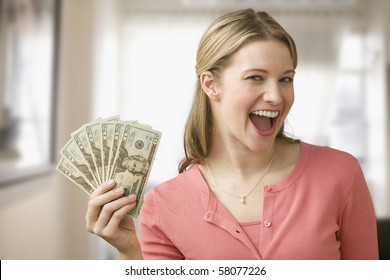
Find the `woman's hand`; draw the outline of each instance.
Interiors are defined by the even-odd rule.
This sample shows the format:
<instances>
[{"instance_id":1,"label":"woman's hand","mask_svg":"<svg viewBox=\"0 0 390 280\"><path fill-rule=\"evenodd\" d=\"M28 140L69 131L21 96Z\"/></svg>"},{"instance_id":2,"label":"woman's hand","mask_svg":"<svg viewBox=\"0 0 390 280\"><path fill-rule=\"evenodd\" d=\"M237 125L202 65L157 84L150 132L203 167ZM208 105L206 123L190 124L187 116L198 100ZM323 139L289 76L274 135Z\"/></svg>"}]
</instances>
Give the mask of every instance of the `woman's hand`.
<instances>
[{"instance_id":1,"label":"woman's hand","mask_svg":"<svg viewBox=\"0 0 390 280\"><path fill-rule=\"evenodd\" d=\"M115 184L115 180L111 180L104 183L93 192L90 198L86 215L86 227L88 231L100 237L101 237L112 245L118 250L122 258L131 259L142 259L142 254L136 233L133 219L127 214L130 211L136 206L136 197L134 194L127 196L123 196L124 192L124 188L114 188Z\"/></svg>"}]
</instances>

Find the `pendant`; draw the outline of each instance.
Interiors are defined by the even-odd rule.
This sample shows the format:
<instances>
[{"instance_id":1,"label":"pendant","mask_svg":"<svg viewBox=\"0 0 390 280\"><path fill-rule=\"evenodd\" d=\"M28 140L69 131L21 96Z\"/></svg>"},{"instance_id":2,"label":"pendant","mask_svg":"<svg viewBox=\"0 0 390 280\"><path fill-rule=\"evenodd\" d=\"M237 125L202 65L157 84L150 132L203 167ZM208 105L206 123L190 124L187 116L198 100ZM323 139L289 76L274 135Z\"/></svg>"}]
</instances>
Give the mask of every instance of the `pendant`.
<instances>
[{"instance_id":1,"label":"pendant","mask_svg":"<svg viewBox=\"0 0 390 280\"><path fill-rule=\"evenodd\" d=\"M240 202L243 204L247 203L246 202L246 197L244 197L246 196L242 197Z\"/></svg>"}]
</instances>

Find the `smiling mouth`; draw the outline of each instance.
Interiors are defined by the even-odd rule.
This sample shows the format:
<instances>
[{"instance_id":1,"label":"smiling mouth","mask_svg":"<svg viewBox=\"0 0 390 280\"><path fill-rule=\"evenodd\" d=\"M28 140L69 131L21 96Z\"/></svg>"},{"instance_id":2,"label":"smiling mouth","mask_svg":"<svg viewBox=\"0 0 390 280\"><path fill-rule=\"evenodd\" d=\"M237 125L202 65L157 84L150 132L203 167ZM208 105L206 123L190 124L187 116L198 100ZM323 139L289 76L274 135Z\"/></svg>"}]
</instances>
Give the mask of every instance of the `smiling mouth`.
<instances>
[{"instance_id":1,"label":"smiling mouth","mask_svg":"<svg viewBox=\"0 0 390 280\"><path fill-rule=\"evenodd\" d=\"M262 133L266 133L272 130L276 121L276 119L279 115L279 112L277 111L257 110L259 111L254 111L249 114L249 117L253 125L255 126L256 130Z\"/></svg>"}]
</instances>

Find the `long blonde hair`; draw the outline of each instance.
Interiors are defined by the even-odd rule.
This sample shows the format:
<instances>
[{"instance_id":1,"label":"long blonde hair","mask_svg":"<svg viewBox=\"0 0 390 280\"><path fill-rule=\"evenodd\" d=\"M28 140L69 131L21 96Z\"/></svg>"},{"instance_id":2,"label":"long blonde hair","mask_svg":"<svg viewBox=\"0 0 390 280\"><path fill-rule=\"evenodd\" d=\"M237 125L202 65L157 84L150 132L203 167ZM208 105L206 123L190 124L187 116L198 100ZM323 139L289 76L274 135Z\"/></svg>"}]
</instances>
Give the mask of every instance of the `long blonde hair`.
<instances>
[{"instance_id":1,"label":"long blonde hair","mask_svg":"<svg viewBox=\"0 0 390 280\"><path fill-rule=\"evenodd\" d=\"M229 62L231 58L245 43L256 40L276 40L282 42L288 47L290 51L294 69L297 67L297 53L295 43L289 34L270 15L265 12L256 12L252 9L246 9L235 12L229 13L218 18L211 24L202 37L198 48L196 64L196 73L198 78L196 83L196 87L192 105L187 121L184 134L184 145L185 157L179 164L179 173L183 172L192 164L201 162L207 155L212 141L212 113L208 97L202 89L199 78L201 73L207 71L211 71L217 78ZM278 133L277 137L292 140L292 139L286 136L283 127Z\"/></svg>"}]
</instances>

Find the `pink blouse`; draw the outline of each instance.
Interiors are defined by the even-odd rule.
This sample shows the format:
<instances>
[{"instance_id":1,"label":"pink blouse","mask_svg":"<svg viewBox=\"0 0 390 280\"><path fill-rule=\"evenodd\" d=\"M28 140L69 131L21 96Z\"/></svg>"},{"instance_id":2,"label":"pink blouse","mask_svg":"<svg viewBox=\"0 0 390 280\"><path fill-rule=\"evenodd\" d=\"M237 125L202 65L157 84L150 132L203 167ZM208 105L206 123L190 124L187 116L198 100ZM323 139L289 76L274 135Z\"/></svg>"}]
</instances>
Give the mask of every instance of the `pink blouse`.
<instances>
[{"instance_id":1,"label":"pink blouse","mask_svg":"<svg viewBox=\"0 0 390 280\"><path fill-rule=\"evenodd\" d=\"M210 190L196 165L172 179L156 187L146 195L139 219L139 237L145 259L378 259L378 252L375 214L368 188L358 161L349 154L329 148L316 146L301 142L300 156L293 172L283 182L263 187L263 217L259 222L240 224L218 200Z\"/></svg>"}]
</instances>

